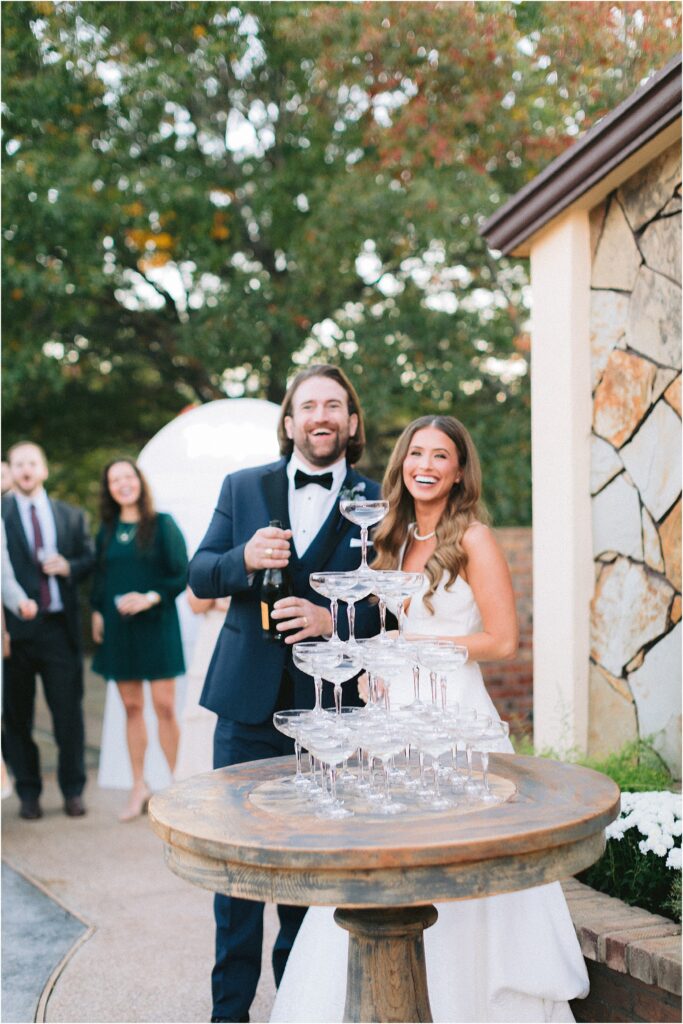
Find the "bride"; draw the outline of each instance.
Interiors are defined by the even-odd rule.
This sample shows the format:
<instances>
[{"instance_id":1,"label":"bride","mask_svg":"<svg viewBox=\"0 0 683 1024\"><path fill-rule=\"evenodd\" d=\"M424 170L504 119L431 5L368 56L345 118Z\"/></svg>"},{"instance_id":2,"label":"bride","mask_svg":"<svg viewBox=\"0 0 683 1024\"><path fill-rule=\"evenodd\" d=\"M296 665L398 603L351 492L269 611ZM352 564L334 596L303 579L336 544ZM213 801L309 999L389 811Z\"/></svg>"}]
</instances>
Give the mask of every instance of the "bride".
<instances>
[{"instance_id":1,"label":"bride","mask_svg":"<svg viewBox=\"0 0 683 1024\"><path fill-rule=\"evenodd\" d=\"M406 613L405 628L407 638L428 635L467 646L468 663L449 679L448 700L475 707L479 713L499 717L485 688L478 662L514 657L517 646L517 624L512 584L505 558L486 522L480 499L481 477L477 453L466 429L452 416L418 418L405 429L394 449L384 479L383 491L391 509L373 536L377 556L372 568L425 572L425 585L412 599ZM424 935L430 1001L434 1022L537 1022L574 1020L567 1001L588 995L587 972L559 882L526 890L484 898L437 904L439 919ZM332 907L312 907L308 911L293 948L274 1004L270 1022L335 1022L343 1020L348 934L334 923ZM392 681L392 704L409 703L413 695L410 671Z\"/></svg>"}]
</instances>

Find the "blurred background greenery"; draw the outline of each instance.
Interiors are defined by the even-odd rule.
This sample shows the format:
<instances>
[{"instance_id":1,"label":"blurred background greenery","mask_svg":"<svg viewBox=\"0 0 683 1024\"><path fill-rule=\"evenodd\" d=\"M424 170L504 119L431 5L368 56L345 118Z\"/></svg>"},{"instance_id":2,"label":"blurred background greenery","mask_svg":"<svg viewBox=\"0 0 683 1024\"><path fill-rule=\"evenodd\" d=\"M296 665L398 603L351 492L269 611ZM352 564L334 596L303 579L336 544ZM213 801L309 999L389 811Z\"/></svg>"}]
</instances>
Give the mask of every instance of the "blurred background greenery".
<instances>
[{"instance_id":1,"label":"blurred background greenery","mask_svg":"<svg viewBox=\"0 0 683 1024\"><path fill-rule=\"evenodd\" d=\"M314 361L335 361L353 378L367 412L369 444L362 468L380 478L392 443L407 420L432 411L453 413L470 428L482 454L486 499L498 526L530 523L529 316L526 264L489 252L477 232L485 218L680 49L680 4L664 2L226 3L217 2L5 3L2 14L3 180L3 444L33 438L48 450L52 493L85 505L94 516L100 468L113 453L134 454L172 417L195 403L242 396L280 400L292 371Z\"/></svg>"}]
</instances>

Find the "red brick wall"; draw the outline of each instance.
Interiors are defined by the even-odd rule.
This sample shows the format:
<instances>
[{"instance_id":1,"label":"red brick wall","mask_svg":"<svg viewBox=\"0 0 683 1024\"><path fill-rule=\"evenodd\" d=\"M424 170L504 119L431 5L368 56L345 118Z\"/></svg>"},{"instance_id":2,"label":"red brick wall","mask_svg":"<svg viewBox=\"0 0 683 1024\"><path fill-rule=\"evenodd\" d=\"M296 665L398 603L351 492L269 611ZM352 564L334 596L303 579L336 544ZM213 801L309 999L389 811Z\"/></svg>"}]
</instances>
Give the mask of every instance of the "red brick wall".
<instances>
[{"instance_id":1,"label":"red brick wall","mask_svg":"<svg viewBox=\"0 0 683 1024\"><path fill-rule=\"evenodd\" d=\"M501 528L494 531L503 549L511 571L516 601L520 632L518 653L515 660L485 663L482 668L488 691L493 700L500 715L511 724L513 733L531 733L533 693L532 640L533 636L532 611L532 528Z\"/></svg>"}]
</instances>

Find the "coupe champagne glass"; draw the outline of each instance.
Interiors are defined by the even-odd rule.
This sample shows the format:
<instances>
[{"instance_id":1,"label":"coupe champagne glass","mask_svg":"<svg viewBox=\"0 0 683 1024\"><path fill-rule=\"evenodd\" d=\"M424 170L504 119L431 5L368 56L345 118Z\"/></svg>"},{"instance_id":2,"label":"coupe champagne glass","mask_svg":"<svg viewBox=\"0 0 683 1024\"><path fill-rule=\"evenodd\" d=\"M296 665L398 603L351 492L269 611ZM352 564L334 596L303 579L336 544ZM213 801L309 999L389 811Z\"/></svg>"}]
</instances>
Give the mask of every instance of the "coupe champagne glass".
<instances>
[{"instance_id":1,"label":"coupe champagne glass","mask_svg":"<svg viewBox=\"0 0 683 1024\"><path fill-rule=\"evenodd\" d=\"M440 793L439 780L439 757L451 749L451 738L447 729L438 721L434 719L421 720L416 730L415 742L419 750L431 757L434 780L434 794L425 793L425 801L429 807L436 810L442 810L453 806L453 801Z\"/></svg>"},{"instance_id":2,"label":"coupe champagne glass","mask_svg":"<svg viewBox=\"0 0 683 1024\"><path fill-rule=\"evenodd\" d=\"M456 711L452 708L448 709L443 717L444 724L451 737L452 745L452 763L450 775L451 785L458 790L463 788L467 777L458 766L458 744L461 740L461 733L464 726L471 725L477 718L476 708L460 705Z\"/></svg>"},{"instance_id":3,"label":"coupe champagne glass","mask_svg":"<svg viewBox=\"0 0 683 1024\"><path fill-rule=\"evenodd\" d=\"M375 677L382 679L384 690L384 704L387 715L391 713L390 694L391 685L395 676L399 674L405 667L406 663L405 654L396 644L381 646L378 641L374 646L366 648L364 652L364 660L366 667L372 670Z\"/></svg>"},{"instance_id":4,"label":"coupe champagne glass","mask_svg":"<svg viewBox=\"0 0 683 1024\"><path fill-rule=\"evenodd\" d=\"M372 573L367 563L367 555L368 533L369 528L382 520L389 510L389 502L381 499L374 500L355 498L340 500L340 510L343 516L361 528L361 546L362 552L361 563L357 573L363 576L367 576Z\"/></svg>"},{"instance_id":5,"label":"coupe champagne glass","mask_svg":"<svg viewBox=\"0 0 683 1024\"><path fill-rule=\"evenodd\" d=\"M342 643L337 632L338 602L347 584L348 576L342 572L316 572L309 575L309 582L312 589L329 600L333 627L333 632L329 642L336 644Z\"/></svg>"},{"instance_id":6,"label":"coupe champagne glass","mask_svg":"<svg viewBox=\"0 0 683 1024\"><path fill-rule=\"evenodd\" d=\"M355 605L357 601L362 600L367 597L372 593L372 582L369 576L363 577L357 570L352 573L349 573L347 579L348 581L341 598L347 603L347 612L349 628L349 634L348 647L356 643L355 634Z\"/></svg>"},{"instance_id":7,"label":"coupe champagne glass","mask_svg":"<svg viewBox=\"0 0 683 1024\"><path fill-rule=\"evenodd\" d=\"M494 794L490 788L488 777L489 753L499 749L504 740L509 739L509 723L501 721L494 722L479 734L474 745L475 750L479 752L481 760L483 781L483 792L480 797L485 803L498 803L502 800Z\"/></svg>"},{"instance_id":8,"label":"coupe champagne glass","mask_svg":"<svg viewBox=\"0 0 683 1024\"><path fill-rule=\"evenodd\" d=\"M418 652L418 658L425 667L439 675L440 681L442 710L445 711L447 706L447 693L448 673L458 670L468 659L468 651L465 646L448 642L421 645Z\"/></svg>"},{"instance_id":9,"label":"coupe champagne glass","mask_svg":"<svg viewBox=\"0 0 683 1024\"><path fill-rule=\"evenodd\" d=\"M312 785L311 781L303 775L301 763L301 753L302 749L300 737L302 722L311 717L311 712L307 710L295 709L289 709L274 713L273 722L276 729L294 740L294 746L296 761L296 771L294 779L289 779L288 782L303 791L310 789Z\"/></svg>"},{"instance_id":10,"label":"coupe champagne glass","mask_svg":"<svg viewBox=\"0 0 683 1024\"><path fill-rule=\"evenodd\" d=\"M366 712L365 707L351 706L342 706L340 710L341 721L356 737L356 746L355 751L358 755L359 771L357 775L348 768L347 760L345 761L337 778L337 782L351 783L358 789L366 789L362 751L358 744L358 732ZM336 708L325 708L327 714L334 717L338 721Z\"/></svg>"},{"instance_id":11,"label":"coupe champagne glass","mask_svg":"<svg viewBox=\"0 0 683 1024\"><path fill-rule=\"evenodd\" d=\"M405 643L404 636L405 614L405 601L419 591L424 586L425 578L424 573L412 573L402 572L397 575L396 580L391 583L386 591L387 597L392 598L398 603L397 611L399 634L398 642Z\"/></svg>"},{"instance_id":12,"label":"coupe champagne glass","mask_svg":"<svg viewBox=\"0 0 683 1024\"><path fill-rule=\"evenodd\" d=\"M378 640L382 642L391 642L393 638L388 637L386 630L386 616L387 598L393 596L392 584L394 589L404 573L397 570L371 570L373 573L373 589L372 593L378 597L379 601L380 622L381 626Z\"/></svg>"},{"instance_id":13,"label":"coupe champagne glass","mask_svg":"<svg viewBox=\"0 0 683 1024\"><path fill-rule=\"evenodd\" d=\"M370 758L376 758L381 761L384 772L384 790L383 797L374 804L376 812L388 815L400 813L407 811L407 805L393 799L391 795L389 782L390 776L390 768L392 759L406 747L409 738L407 730L389 726L384 728L378 727L369 727L363 736L363 742Z\"/></svg>"},{"instance_id":14,"label":"coupe champagne glass","mask_svg":"<svg viewBox=\"0 0 683 1024\"><path fill-rule=\"evenodd\" d=\"M336 714L341 716L342 690L342 683L352 678L359 673L363 666L363 655L353 649L357 645L342 645L340 641L340 648L341 660L335 665L326 668L323 674L324 679L334 684L334 695Z\"/></svg>"},{"instance_id":15,"label":"coupe champagne glass","mask_svg":"<svg viewBox=\"0 0 683 1024\"><path fill-rule=\"evenodd\" d=\"M491 723L491 716L478 715L472 722L463 722L460 728L460 738L465 743L467 763L467 777L464 787L465 792L471 797L478 795L482 790L482 784L476 781L473 776L473 753L480 735L487 730Z\"/></svg>"},{"instance_id":16,"label":"coupe champagne glass","mask_svg":"<svg viewBox=\"0 0 683 1024\"><path fill-rule=\"evenodd\" d=\"M331 730L322 730L311 733L308 739L312 753L327 767L330 781L330 790L331 800L322 805L317 813L318 817L335 819L351 816L354 812L344 806L337 796L336 779L338 767L353 754L356 748L356 739L351 730L342 726Z\"/></svg>"},{"instance_id":17,"label":"coupe champagne glass","mask_svg":"<svg viewBox=\"0 0 683 1024\"><path fill-rule=\"evenodd\" d=\"M312 714L319 716L323 714L321 705L322 689L322 680L324 673L332 669L338 665L342 657L341 649L324 641L303 641L292 645L293 660L299 669L306 674L313 676L315 689L315 704Z\"/></svg>"}]
</instances>

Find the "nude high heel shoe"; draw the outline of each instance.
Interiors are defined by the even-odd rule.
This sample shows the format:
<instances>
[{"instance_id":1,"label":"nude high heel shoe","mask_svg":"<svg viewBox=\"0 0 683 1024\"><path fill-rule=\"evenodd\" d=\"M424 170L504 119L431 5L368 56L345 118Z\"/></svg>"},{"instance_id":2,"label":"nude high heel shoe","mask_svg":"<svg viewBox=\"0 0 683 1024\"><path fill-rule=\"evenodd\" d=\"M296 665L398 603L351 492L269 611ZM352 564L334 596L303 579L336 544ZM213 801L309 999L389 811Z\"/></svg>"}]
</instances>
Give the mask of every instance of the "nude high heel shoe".
<instances>
[{"instance_id":1,"label":"nude high heel shoe","mask_svg":"<svg viewBox=\"0 0 683 1024\"><path fill-rule=\"evenodd\" d=\"M146 813L149 801L152 794L146 785L141 788L134 788L131 792L128 804L119 817L119 822L128 822Z\"/></svg>"}]
</instances>

